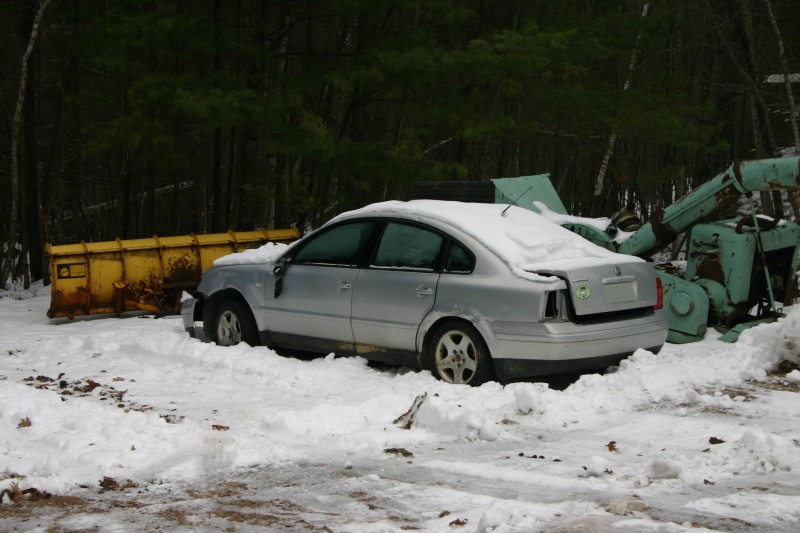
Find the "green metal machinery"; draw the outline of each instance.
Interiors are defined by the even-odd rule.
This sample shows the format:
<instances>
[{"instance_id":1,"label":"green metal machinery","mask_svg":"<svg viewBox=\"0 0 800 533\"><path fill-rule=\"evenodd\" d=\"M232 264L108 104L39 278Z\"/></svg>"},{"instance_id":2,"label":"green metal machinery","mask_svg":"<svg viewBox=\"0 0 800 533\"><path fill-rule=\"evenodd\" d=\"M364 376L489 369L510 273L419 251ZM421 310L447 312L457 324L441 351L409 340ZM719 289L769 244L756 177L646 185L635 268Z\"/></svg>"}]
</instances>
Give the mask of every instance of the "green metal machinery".
<instances>
[{"instance_id":1,"label":"green metal machinery","mask_svg":"<svg viewBox=\"0 0 800 533\"><path fill-rule=\"evenodd\" d=\"M734 341L740 332L752 324L780 317L781 304L790 305L797 295L797 274L800 257L800 225L794 222L757 216L751 198L753 192L787 190L794 209L800 209L800 157L783 158L738 162L654 215L640 227L634 222L625 233L614 224L604 227L595 221L568 216L547 175L493 180L496 187L496 202L515 204L543 214L599 245L611 250L649 259L681 238L685 261L672 261L656 264L664 291L664 309L670 320L669 342L684 343L703 339L708 325L724 331L723 340ZM738 204L741 198L750 203L750 214L737 218L716 220L720 213ZM634 218L624 211L614 220Z\"/></svg>"}]
</instances>

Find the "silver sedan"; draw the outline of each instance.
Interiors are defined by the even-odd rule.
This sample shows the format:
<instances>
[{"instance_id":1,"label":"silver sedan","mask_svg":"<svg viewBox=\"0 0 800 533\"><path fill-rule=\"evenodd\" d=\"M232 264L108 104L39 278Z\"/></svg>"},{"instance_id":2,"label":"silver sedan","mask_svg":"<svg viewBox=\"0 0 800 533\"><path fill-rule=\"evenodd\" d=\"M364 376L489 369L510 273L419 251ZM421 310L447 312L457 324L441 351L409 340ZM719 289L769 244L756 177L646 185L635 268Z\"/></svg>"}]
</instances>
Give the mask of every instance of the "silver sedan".
<instances>
[{"instance_id":1,"label":"silver sedan","mask_svg":"<svg viewBox=\"0 0 800 533\"><path fill-rule=\"evenodd\" d=\"M509 206L421 200L378 204L340 216L288 248L274 249L260 261L238 261L233 256L205 272L194 298L185 301L181 310L188 333L228 346L242 342L284 350L351 355L429 370L438 378L451 383L477 385L493 379L506 380L603 368L616 364L640 347L657 353L665 341L668 323L661 310L661 292L653 267L637 258L608 252L526 210Z\"/></svg>"}]
</instances>

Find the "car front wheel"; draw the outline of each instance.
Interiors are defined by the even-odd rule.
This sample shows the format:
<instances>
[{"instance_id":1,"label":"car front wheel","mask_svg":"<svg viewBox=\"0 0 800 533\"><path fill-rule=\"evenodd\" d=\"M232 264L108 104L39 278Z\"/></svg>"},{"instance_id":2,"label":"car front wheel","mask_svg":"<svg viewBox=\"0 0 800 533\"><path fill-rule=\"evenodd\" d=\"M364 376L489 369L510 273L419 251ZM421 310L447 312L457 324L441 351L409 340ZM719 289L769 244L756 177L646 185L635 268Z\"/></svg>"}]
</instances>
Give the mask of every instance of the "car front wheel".
<instances>
[{"instance_id":1,"label":"car front wheel","mask_svg":"<svg viewBox=\"0 0 800 533\"><path fill-rule=\"evenodd\" d=\"M253 318L248 308L240 302L235 300L228 300L218 306L214 330L214 339L217 344L223 346L232 346L244 342L252 346L259 344L259 339L257 327Z\"/></svg>"},{"instance_id":2,"label":"car front wheel","mask_svg":"<svg viewBox=\"0 0 800 533\"><path fill-rule=\"evenodd\" d=\"M456 320L451 320L440 325L434 333L428 346L426 357L427 362L436 377L446 382L456 384L466 384L476 386L494 379L494 371L490 355L485 343L479 333L468 323Z\"/></svg>"}]
</instances>

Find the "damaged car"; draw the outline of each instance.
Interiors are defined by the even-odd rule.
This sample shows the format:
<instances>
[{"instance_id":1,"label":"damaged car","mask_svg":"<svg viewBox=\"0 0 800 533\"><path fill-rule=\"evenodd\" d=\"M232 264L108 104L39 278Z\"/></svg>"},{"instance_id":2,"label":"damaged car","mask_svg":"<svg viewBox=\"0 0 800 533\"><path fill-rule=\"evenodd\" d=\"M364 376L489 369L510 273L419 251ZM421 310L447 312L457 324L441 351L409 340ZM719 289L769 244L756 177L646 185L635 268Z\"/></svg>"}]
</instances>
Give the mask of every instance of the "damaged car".
<instances>
[{"instance_id":1,"label":"damaged car","mask_svg":"<svg viewBox=\"0 0 800 533\"><path fill-rule=\"evenodd\" d=\"M268 245L257 251L226 256L205 272L194 296L182 304L184 328L193 336L204 337L221 345L264 345L277 350L356 355L380 362L421 368L448 383L476 385L492 380L504 381L606 368L617 364L639 348L657 353L665 341L668 325L662 310L662 289L652 266L642 259L605 250L532 212L515 206L429 200L383 202L343 214L291 245Z\"/></svg>"}]
</instances>

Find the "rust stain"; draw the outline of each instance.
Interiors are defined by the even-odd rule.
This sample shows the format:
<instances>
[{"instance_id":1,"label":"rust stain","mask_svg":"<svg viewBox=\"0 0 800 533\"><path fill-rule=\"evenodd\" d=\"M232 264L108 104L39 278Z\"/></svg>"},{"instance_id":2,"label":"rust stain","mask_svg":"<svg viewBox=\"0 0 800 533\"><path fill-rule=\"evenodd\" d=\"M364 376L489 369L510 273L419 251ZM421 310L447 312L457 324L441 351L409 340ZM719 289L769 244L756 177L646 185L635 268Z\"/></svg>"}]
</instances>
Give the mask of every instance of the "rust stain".
<instances>
[{"instance_id":1,"label":"rust stain","mask_svg":"<svg viewBox=\"0 0 800 533\"><path fill-rule=\"evenodd\" d=\"M734 213L738 205L738 201L741 194L738 190L732 187L727 187L716 193L714 197L714 205L707 213L703 213L701 218L696 222L702 222L707 220L712 217L721 217L726 218Z\"/></svg>"},{"instance_id":2,"label":"rust stain","mask_svg":"<svg viewBox=\"0 0 800 533\"><path fill-rule=\"evenodd\" d=\"M696 275L702 278L713 280L725 285L725 275L722 267L719 249L715 251L706 250L704 251L696 251L691 253L691 259L701 258L701 262L697 266Z\"/></svg>"},{"instance_id":3,"label":"rust stain","mask_svg":"<svg viewBox=\"0 0 800 533\"><path fill-rule=\"evenodd\" d=\"M165 266L164 281L165 284L178 282L195 281L199 280L200 273L199 267L193 259L185 255L170 258Z\"/></svg>"},{"instance_id":4,"label":"rust stain","mask_svg":"<svg viewBox=\"0 0 800 533\"><path fill-rule=\"evenodd\" d=\"M677 238L677 234L672 227L665 223L663 220L664 210L657 211L650 219L649 222L652 228L653 233L656 239L653 248L659 247L663 244L671 242Z\"/></svg>"},{"instance_id":5,"label":"rust stain","mask_svg":"<svg viewBox=\"0 0 800 533\"><path fill-rule=\"evenodd\" d=\"M52 319L56 316L68 316L62 314L56 315L56 313L64 311L70 313L70 318L74 316L74 312L69 310L77 308L85 308L88 304L88 292L85 287L79 286L73 291L54 288L51 294L51 306L48 314Z\"/></svg>"},{"instance_id":6,"label":"rust stain","mask_svg":"<svg viewBox=\"0 0 800 533\"><path fill-rule=\"evenodd\" d=\"M742 188L744 188L743 183L743 179L741 171L742 161L735 161L733 165L732 164L732 169L734 174L734 178L738 185Z\"/></svg>"}]
</instances>

